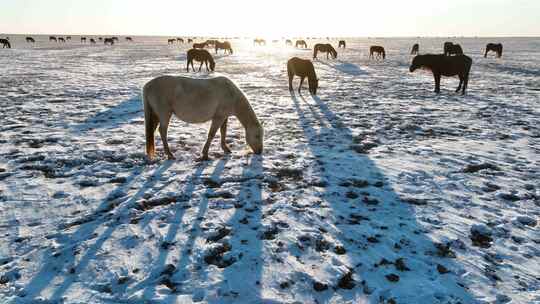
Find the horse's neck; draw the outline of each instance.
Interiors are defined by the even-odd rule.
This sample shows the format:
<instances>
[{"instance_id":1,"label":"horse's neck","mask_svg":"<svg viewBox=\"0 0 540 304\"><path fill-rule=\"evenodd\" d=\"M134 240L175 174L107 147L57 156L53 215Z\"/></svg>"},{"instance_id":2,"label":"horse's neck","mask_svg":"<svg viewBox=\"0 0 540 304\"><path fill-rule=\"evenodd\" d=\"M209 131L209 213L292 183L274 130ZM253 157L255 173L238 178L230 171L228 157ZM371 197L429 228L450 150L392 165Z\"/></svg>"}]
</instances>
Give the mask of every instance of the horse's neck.
<instances>
[{"instance_id":1,"label":"horse's neck","mask_svg":"<svg viewBox=\"0 0 540 304\"><path fill-rule=\"evenodd\" d=\"M235 106L235 115L243 126L246 128L251 126L255 126L259 124L255 114L248 101L246 97L242 95L238 99Z\"/></svg>"}]
</instances>

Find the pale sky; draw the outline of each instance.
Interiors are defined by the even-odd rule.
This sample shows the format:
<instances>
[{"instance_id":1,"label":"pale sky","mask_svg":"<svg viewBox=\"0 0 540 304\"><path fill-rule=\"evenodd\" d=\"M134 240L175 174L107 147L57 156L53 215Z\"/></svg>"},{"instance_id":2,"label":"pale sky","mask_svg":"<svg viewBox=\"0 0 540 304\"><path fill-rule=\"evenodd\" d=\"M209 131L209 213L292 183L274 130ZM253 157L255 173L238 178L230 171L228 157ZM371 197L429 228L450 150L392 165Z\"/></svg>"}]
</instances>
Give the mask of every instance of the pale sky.
<instances>
[{"instance_id":1,"label":"pale sky","mask_svg":"<svg viewBox=\"0 0 540 304\"><path fill-rule=\"evenodd\" d=\"M372 0L368 1L352 0L268 0L264 1L252 0L97 0L0 0L0 33L23 34L87 34L148 35L180 36L185 35L204 36L259 36L264 37L323 36L540 36L540 0Z\"/></svg>"}]
</instances>

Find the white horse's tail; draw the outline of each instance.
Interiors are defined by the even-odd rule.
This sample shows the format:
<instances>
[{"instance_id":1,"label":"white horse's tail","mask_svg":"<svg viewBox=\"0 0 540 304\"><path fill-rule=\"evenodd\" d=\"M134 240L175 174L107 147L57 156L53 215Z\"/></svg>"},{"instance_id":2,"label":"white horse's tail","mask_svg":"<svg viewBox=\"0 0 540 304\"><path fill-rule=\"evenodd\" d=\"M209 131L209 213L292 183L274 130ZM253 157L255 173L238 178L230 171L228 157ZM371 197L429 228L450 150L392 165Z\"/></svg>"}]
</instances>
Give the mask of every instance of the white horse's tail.
<instances>
[{"instance_id":1,"label":"white horse's tail","mask_svg":"<svg viewBox=\"0 0 540 304\"><path fill-rule=\"evenodd\" d=\"M145 127L146 147L146 151L147 155L150 159L154 157L155 151L155 142L154 135L156 128L159 123L159 119L151 107L148 100L148 91L147 93L148 88L145 86L142 92L142 98L144 107Z\"/></svg>"}]
</instances>

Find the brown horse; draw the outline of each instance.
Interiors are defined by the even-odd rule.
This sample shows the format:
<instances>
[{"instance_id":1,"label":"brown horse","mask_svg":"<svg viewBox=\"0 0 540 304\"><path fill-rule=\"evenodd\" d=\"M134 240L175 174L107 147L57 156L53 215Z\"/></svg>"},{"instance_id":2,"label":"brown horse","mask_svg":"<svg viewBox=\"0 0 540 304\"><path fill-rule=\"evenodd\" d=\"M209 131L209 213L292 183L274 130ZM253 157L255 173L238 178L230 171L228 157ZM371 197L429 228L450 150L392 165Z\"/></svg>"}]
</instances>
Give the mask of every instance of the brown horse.
<instances>
[{"instance_id":1,"label":"brown horse","mask_svg":"<svg viewBox=\"0 0 540 304\"><path fill-rule=\"evenodd\" d=\"M453 55L463 55L463 51L460 45L458 44L454 44L451 42L445 42L443 47L444 51L444 55L448 56Z\"/></svg>"},{"instance_id":2,"label":"brown horse","mask_svg":"<svg viewBox=\"0 0 540 304\"><path fill-rule=\"evenodd\" d=\"M184 43L184 39L182 38L176 38L176 39L178 43L182 43L183 44Z\"/></svg>"},{"instance_id":3,"label":"brown horse","mask_svg":"<svg viewBox=\"0 0 540 304\"><path fill-rule=\"evenodd\" d=\"M56 40L59 42L65 43L66 42L64 38L62 37L60 37Z\"/></svg>"},{"instance_id":4,"label":"brown horse","mask_svg":"<svg viewBox=\"0 0 540 304\"><path fill-rule=\"evenodd\" d=\"M327 54L327 60L329 57L330 54L334 60L335 59L337 58L337 51L333 48L331 44L315 44L314 48L313 59L315 59L317 58L317 54L318 52L322 52Z\"/></svg>"},{"instance_id":5,"label":"brown horse","mask_svg":"<svg viewBox=\"0 0 540 304\"><path fill-rule=\"evenodd\" d=\"M57 38L54 36L50 36L49 39L50 43L52 41L57 42Z\"/></svg>"},{"instance_id":6,"label":"brown horse","mask_svg":"<svg viewBox=\"0 0 540 304\"><path fill-rule=\"evenodd\" d=\"M266 45L266 41L264 39L256 38L255 40L254 38L254 42L253 40L254 45L260 45L258 46Z\"/></svg>"},{"instance_id":7,"label":"brown horse","mask_svg":"<svg viewBox=\"0 0 540 304\"><path fill-rule=\"evenodd\" d=\"M300 47L304 48L308 48L308 46L305 40L297 40L295 44L295 47L299 48Z\"/></svg>"},{"instance_id":8,"label":"brown horse","mask_svg":"<svg viewBox=\"0 0 540 304\"><path fill-rule=\"evenodd\" d=\"M214 45L215 45L215 51L217 55L219 49L223 49L225 53L229 52L229 54L233 54L233 51L231 45L228 41L224 41L223 43L218 41L216 41Z\"/></svg>"},{"instance_id":9,"label":"brown horse","mask_svg":"<svg viewBox=\"0 0 540 304\"><path fill-rule=\"evenodd\" d=\"M200 43L194 43L192 46L193 48L198 49L202 49L206 47L206 43L204 42Z\"/></svg>"},{"instance_id":10,"label":"brown horse","mask_svg":"<svg viewBox=\"0 0 540 304\"><path fill-rule=\"evenodd\" d=\"M286 39L285 44L288 45L292 45L292 41L290 39Z\"/></svg>"},{"instance_id":11,"label":"brown horse","mask_svg":"<svg viewBox=\"0 0 540 304\"><path fill-rule=\"evenodd\" d=\"M177 39L168 39L168 45L174 44L176 40Z\"/></svg>"},{"instance_id":12,"label":"brown horse","mask_svg":"<svg viewBox=\"0 0 540 304\"><path fill-rule=\"evenodd\" d=\"M26 37L26 42L29 43L35 43L35 39L31 37Z\"/></svg>"},{"instance_id":13,"label":"brown horse","mask_svg":"<svg viewBox=\"0 0 540 304\"><path fill-rule=\"evenodd\" d=\"M484 57L485 59L487 56L488 52L492 51L496 53L497 58L500 58L502 55L503 49L503 45L500 43L494 44L496 43L488 43L486 46Z\"/></svg>"},{"instance_id":14,"label":"brown horse","mask_svg":"<svg viewBox=\"0 0 540 304\"><path fill-rule=\"evenodd\" d=\"M385 51L384 47L380 46L371 46L370 49L370 53L369 58L372 59L379 59L382 57L383 61L385 58ZM377 54L375 57L374 54Z\"/></svg>"},{"instance_id":15,"label":"brown horse","mask_svg":"<svg viewBox=\"0 0 540 304\"><path fill-rule=\"evenodd\" d=\"M133 41L132 37L125 37L125 40L128 42L133 42Z\"/></svg>"},{"instance_id":16,"label":"brown horse","mask_svg":"<svg viewBox=\"0 0 540 304\"><path fill-rule=\"evenodd\" d=\"M194 60L201 63L199 68L199 72L200 72L203 64L205 64L208 72L210 71L214 71L215 69L215 62L212 56L207 50L203 49L196 49L194 48L187 51L187 64L186 71L189 72L189 67L190 63L194 72L195 70L193 63ZM210 70L209 69L208 63L210 63Z\"/></svg>"},{"instance_id":17,"label":"brown horse","mask_svg":"<svg viewBox=\"0 0 540 304\"><path fill-rule=\"evenodd\" d=\"M176 159L169 148L167 134L170 119L173 114L181 120L188 123L203 123L211 120L210 130L202 151L201 160L207 160L210 145L219 128L221 132L221 146L225 154L232 153L226 142L227 121L230 116L236 116L245 130L246 141L255 154L261 154L263 150L263 144L264 130L244 93L229 79L225 77L219 77L207 79L196 79L184 77L162 76L149 81L144 87L142 96L144 108L146 144L146 153L151 160L155 153L155 145L154 134L158 126L164 149L168 159Z\"/></svg>"},{"instance_id":18,"label":"brown horse","mask_svg":"<svg viewBox=\"0 0 540 304\"><path fill-rule=\"evenodd\" d=\"M4 45L3 46L2 48L9 48L10 50L11 46L11 45L8 39L0 38L0 44Z\"/></svg>"},{"instance_id":19,"label":"brown horse","mask_svg":"<svg viewBox=\"0 0 540 304\"><path fill-rule=\"evenodd\" d=\"M346 44L345 40L340 40L338 44L338 48L342 48L340 47L346 48Z\"/></svg>"},{"instance_id":20,"label":"brown horse","mask_svg":"<svg viewBox=\"0 0 540 304\"><path fill-rule=\"evenodd\" d=\"M419 51L419 44L417 43L415 44L414 44L411 50L411 53L409 54L414 55L418 55Z\"/></svg>"},{"instance_id":21,"label":"brown horse","mask_svg":"<svg viewBox=\"0 0 540 304\"><path fill-rule=\"evenodd\" d=\"M425 55L419 55L415 56L410 67L410 72L414 72L416 69L423 68L431 70L433 74L435 82L435 93L440 93L440 82L441 76L458 76L460 80L459 86L455 92L459 92L462 87L462 94L464 94L468 85L469 75L472 63L472 59L466 55L448 56L441 54L437 55L427 54Z\"/></svg>"},{"instance_id":22,"label":"brown horse","mask_svg":"<svg viewBox=\"0 0 540 304\"><path fill-rule=\"evenodd\" d=\"M300 84L298 88L298 93L301 93L301 88L305 78L308 77L308 82L309 90L311 94L316 95L317 90L318 86L318 81L313 64L310 60L301 59L297 57L294 57L287 61L287 68L289 84L289 90L293 92L292 82L295 75L300 77Z\"/></svg>"},{"instance_id":23,"label":"brown horse","mask_svg":"<svg viewBox=\"0 0 540 304\"><path fill-rule=\"evenodd\" d=\"M112 46L113 44L114 46L115 40L112 38L105 38L103 41L106 46L108 44Z\"/></svg>"}]
</instances>

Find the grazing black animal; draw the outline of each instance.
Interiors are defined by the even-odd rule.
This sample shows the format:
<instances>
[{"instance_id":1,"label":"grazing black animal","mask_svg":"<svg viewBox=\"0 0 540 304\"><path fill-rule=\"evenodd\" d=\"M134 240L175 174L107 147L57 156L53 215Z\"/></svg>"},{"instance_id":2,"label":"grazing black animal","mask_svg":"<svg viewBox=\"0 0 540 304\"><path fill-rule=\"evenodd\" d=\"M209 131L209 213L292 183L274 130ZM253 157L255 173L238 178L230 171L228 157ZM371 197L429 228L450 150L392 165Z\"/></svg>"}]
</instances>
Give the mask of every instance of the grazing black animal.
<instances>
[{"instance_id":1,"label":"grazing black animal","mask_svg":"<svg viewBox=\"0 0 540 304\"><path fill-rule=\"evenodd\" d=\"M409 54L414 55L418 55L419 51L419 44L417 43L415 44L414 44L411 50L411 53Z\"/></svg>"},{"instance_id":2,"label":"grazing black animal","mask_svg":"<svg viewBox=\"0 0 540 304\"><path fill-rule=\"evenodd\" d=\"M370 52L369 59L380 59L384 60L386 56L384 47L380 46L371 46L370 48ZM376 54L376 56L373 55Z\"/></svg>"},{"instance_id":3,"label":"grazing black animal","mask_svg":"<svg viewBox=\"0 0 540 304\"><path fill-rule=\"evenodd\" d=\"M82 37L80 38L81 42L82 43L86 43L87 42L87 38L86 37Z\"/></svg>"},{"instance_id":4,"label":"grazing black animal","mask_svg":"<svg viewBox=\"0 0 540 304\"><path fill-rule=\"evenodd\" d=\"M103 41L105 46L106 45L108 44L112 46L113 44L114 46L115 40L112 38L105 38Z\"/></svg>"},{"instance_id":5,"label":"grazing black animal","mask_svg":"<svg viewBox=\"0 0 540 304\"><path fill-rule=\"evenodd\" d=\"M11 48L11 45L8 39L0 38L0 44L4 45L3 46L2 48Z\"/></svg>"},{"instance_id":6,"label":"grazing black animal","mask_svg":"<svg viewBox=\"0 0 540 304\"><path fill-rule=\"evenodd\" d=\"M337 58L337 51L333 48L331 44L315 44L314 48L313 59L315 59L317 58L317 54L318 52L322 52L327 54L327 60L329 57L330 54L334 60L335 59Z\"/></svg>"},{"instance_id":7,"label":"grazing black animal","mask_svg":"<svg viewBox=\"0 0 540 304\"><path fill-rule=\"evenodd\" d=\"M445 42L444 45L444 55L448 56L453 55L463 55L463 51L460 45L458 44L454 44L451 42Z\"/></svg>"},{"instance_id":8,"label":"grazing black animal","mask_svg":"<svg viewBox=\"0 0 540 304\"><path fill-rule=\"evenodd\" d=\"M65 43L66 42L64 38L63 37L60 37L57 39L58 41L59 42Z\"/></svg>"},{"instance_id":9,"label":"grazing black animal","mask_svg":"<svg viewBox=\"0 0 540 304\"><path fill-rule=\"evenodd\" d=\"M215 45L215 51L217 55L219 49L223 49L225 53L233 54L233 51L230 42L226 41L223 42L215 41L214 47Z\"/></svg>"},{"instance_id":10,"label":"grazing black animal","mask_svg":"<svg viewBox=\"0 0 540 304\"><path fill-rule=\"evenodd\" d=\"M305 40L297 40L295 43L295 47L300 48L298 47L308 48L308 46Z\"/></svg>"},{"instance_id":11,"label":"grazing black animal","mask_svg":"<svg viewBox=\"0 0 540 304\"><path fill-rule=\"evenodd\" d=\"M206 66L207 71L215 71L215 62L212 56L207 50L203 49L196 49L194 48L187 51L187 64L186 71L189 72L189 67L190 63L194 72L195 70L193 63L194 60L201 63L199 68L199 72L200 72L203 64L203 62ZM209 69L208 63L209 65L210 63L210 70Z\"/></svg>"},{"instance_id":12,"label":"grazing black animal","mask_svg":"<svg viewBox=\"0 0 540 304\"><path fill-rule=\"evenodd\" d=\"M468 85L469 75L472 63L472 59L466 55L448 56L441 54L435 55L427 54L425 55L418 55L414 57L410 68L410 72L414 72L416 69L423 68L431 70L433 74L435 82L435 93L440 93L440 82L441 76L458 76L460 80L459 86L456 90L458 93L462 87L462 94L465 94Z\"/></svg>"},{"instance_id":13,"label":"grazing black animal","mask_svg":"<svg viewBox=\"0 0 540 304\"><path fill-rule=\"evenodd\" d=\"M184 39L182 38L176 38L177 42L180 43L184 43Z\"/></svg>"},{"instance_id":14,"label":"grazing black animal","mask_svg":"<svg viewBox=\"0 0 540 304\"><path fill-rule=\"evenodd\" d=\"M95 39L91 38L90 41L91 44L96 44L96 43Z\"/></svg>"},{"instance_id":15,"label":"grazing black animal","mask_svg":"<svg viewBox=\"0 0 540 304\"><path fill-rule=\"evenodd\" d=\"M174 39L168 39L168 45L174 44L176 40Z\"/></svg>"},{"instance_id":16,"label":"grazing black animal","mask_svg":"<svg viewBox=\"0 0 540 304\"><path fill-rule=\"evenodd\" d=\"M57 38L54 36L50 36L49 39L50 43L52 41L57 42Z\"/></svg>"},{"instance_id":17,"label":"grazing black animal","mask_svg":"<svg viewBox=\"0 0 540 304\"><path fill-rule=\"evenodd\" d=\"M260 38L258 38L254 39L254 45L260 45L258 46L265 45L266 45L266 41L265 40Z\"/></svg>"},{"instance_id":18,"label":"grazing black animal","mask_svg":"<svg viewBox=\"0 0 540 304\"><path fill-rule=\"evenodd\" d=\"M292 45L292 41L289 39L288 38L285 42L286 45Z\"/></svg>"},{"instance_id":19,"label":"grazing black animal","mask_svg":"<svg viewBox=\"0 0 540 304\"><path fill-rule=\"evenodd\" d=\"M496 43L488 43L486 46L484 57L485 59L487 56L488 52L492 51L496 53L497 58L500 58L502 55L503 49L503 45L500 43L494 44Z\"/></svg>"},{"instance_id":20,"label":"grazing black animal","mask_svg":"<svg viewBox=\"0 0 540 304\"><path fill-rule=\"evenodd\" d=\"M133 41L132 37L125 37L125 40L128 42L133 42Z\"/></svg>"},{"instance_id":21,"label":"grazing black animal","mask_svg":"<svg viewBox=\"0 0 540 304\"><path fill-rule=\"evenodd\" d=\"M35 43L35 39L31 37L26 37L26 42L29 43Z\"/></svg>"},{"instance_id":22,"label":"grazing black animal","mask_svg":"<svg viewBox=\"0 0 540 304\"><path fill-rule=\"evenodd\" d=\"M338 48L342 48L340 47L346 48L346 44L345 40L340 40L338 44Z\"/></svg>"},{"instance_id":23,"label":"grazing black animal","mask_svg":"<svg viewBox=\"0 0 540 304\"><path fill-rule=\"evenodd\" d=\"M287 69L289 84L289 90L293 92L292 82L295 75L300 77L300 84L298 88L298 93L301 93L301 88L305 78L308 77L308 82L309 90L311 94L316 95L318 87L318 81L313 64L310 60L301 59L297 57L293 57L287 61Z\"/></svg>"}]
</instances>

